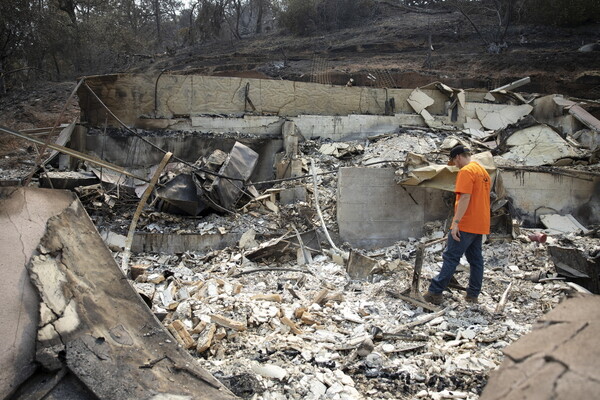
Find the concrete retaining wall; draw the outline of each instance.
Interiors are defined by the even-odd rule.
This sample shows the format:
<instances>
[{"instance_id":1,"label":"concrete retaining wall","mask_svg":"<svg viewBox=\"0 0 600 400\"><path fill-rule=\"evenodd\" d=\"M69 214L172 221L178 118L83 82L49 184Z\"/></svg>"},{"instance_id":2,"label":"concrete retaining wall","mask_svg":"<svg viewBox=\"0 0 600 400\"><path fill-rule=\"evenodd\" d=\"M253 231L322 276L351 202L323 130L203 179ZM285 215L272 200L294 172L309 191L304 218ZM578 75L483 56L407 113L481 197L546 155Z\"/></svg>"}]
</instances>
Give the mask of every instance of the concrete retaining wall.
<instances>
[{"instance_id":1,"label":"concrete retaining wall","mask_svg":"<svg viewBox=\"0 0 600 400\"><path fill-rule=\"evenodd\" d=\"M415 114L406 100L414 89L390 89L336 86L292 81L194 75L181 75L166 73L161 75L121 74L87 77L86 82L102 100L126 125L133 126L141 117L164 118L191 117L216 114L239 115L248 112L289 117L308 114L317 115L344 115L353 114L382 115L386 113L386 102L393 98L395 104L394 113ZM106 112L85 86L78 90L83 120L97 126L102 126L106 119ZM446 115L448 97L437 89L420 89L436 102L427 108L433 115ZM470 101L482 101L484 93L470 92L466 98ZM116 125L116 121L110 115L107 122L111 125Z\"/></svg>"},{"instance_id":2,"label":"concrete retaining wall","mask_svg":"<svg viewBox=\"0 0 600 400\"><path fill-rule=\"evenodd\" d=\"M571 214L584 225L600 223L600 177L581 174L579 178L570 176L547 173L520 171L502 171L501 175L507 194L513 199L513 204L523 215L526 222L530 224L539 224L539 216L547 213Z\"/></svg>"}]
</instances>

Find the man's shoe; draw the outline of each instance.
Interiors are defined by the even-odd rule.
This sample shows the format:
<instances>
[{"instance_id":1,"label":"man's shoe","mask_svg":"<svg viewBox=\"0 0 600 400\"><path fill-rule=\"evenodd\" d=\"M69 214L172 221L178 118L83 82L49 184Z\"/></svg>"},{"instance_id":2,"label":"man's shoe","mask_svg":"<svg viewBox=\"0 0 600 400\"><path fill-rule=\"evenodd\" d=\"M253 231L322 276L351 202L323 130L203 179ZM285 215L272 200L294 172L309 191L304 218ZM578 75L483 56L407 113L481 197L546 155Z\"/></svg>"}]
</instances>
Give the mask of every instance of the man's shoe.
<instances>
[{"instance_id":1,"label":"man's shoe","mask_svg":"<svg viewBox=\"0 0 600 400\"><path fill-rule=\"evenodd\" d=\"M435 305L439 305L443 302L443 297L441 293L440 294L436 294L429 291L427 291L423 296L424 300Z\"/></svg>"},{"instance_id":2,"label":"man's shoe","mask_svg":"<svg viewBox=\"0 0 600 400\"><path fill-rule=\"evenodd\" d=\"M465 296L465 301L469 303L475 304L478 303L478 299L477 297L473 297L468 295Z\"/></svg>"}]
</instances>

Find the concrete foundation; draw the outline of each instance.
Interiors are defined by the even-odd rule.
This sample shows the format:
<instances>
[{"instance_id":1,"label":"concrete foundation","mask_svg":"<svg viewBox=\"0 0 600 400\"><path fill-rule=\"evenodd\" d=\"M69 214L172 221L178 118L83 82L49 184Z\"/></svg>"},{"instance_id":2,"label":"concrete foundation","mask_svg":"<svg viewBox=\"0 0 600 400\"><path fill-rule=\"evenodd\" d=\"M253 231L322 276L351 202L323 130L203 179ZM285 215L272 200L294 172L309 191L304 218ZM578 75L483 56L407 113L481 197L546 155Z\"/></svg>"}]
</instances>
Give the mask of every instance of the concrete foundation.
<instances>
[{"instance_id":1,"label":"concrete foundation","mask_svg":"<svg viewBox=\"0 0 600 400\"><path fill-rule=\"evenodd\" d=\"M283 124L286 119L274 116L258 116L246 115L240 118L224 118L205 116L195 117L191 117L191 128L206 132L214 131L218 132L237 133L242 132L248 134L266 134L277 135L281 134Z\"/></svg>"},{"instance_id":2,"label":"concrete foundation","mask_svg":"<svg viewBox=\"0 0 600 400\"><path fill-rule=\"evenodd\" d=\"M211 132L231 134L245 133L243 134L281 136L283 124L287 121L293 122L301 135L305 138L318 137L337 141L361 139L376 135L396 132L400 126L407 126L424 127L425 123L422 116L415 114L375 115L362 115L352 114L343 116L303 115L295 117L267 117L246 115L242 117L210 117L206 116L176 119L163 119L155 120L145 119L137 122L136 127L146 129L164 129L177 130L185 132ZM447 125L452 125L449 116L438 116L437 119Z\"/></svg>"},{"instance_id":3,"label":"concrete foundation","mask_svg":"<svg viewBox=\"0 0 600 400\"><path fill-rule=\"evenodd\" d=\"M422 235L424 223L447 217L449 211L443 200L444 192L433 189L414 187L402 187L394 182L394 169L390 168L375 169L371 168L341 168L339 174L337 200L337 217L340 235L341 239L354 247L365 248L371 248L388 246L400 240L405 240L411 237L418 237Z\"/></svg>"},{"instance_id":4,"label":"concrete foundation","mask_svg":"<svg viewBox=\"0 0 600 400\"><path fill-rule=\"evenodd\" d=\"M290 118L296 125L302 135L306 138L319 137L336 141L363 139L371 136L396 132L400 126L406 126L425 127L424 118L416 114L397 114L392 116L374 115L321 116L315 115L304 115ZM450 119L446 116L439 116L439 120L446 124L450 123Z\"/></svg>"},{"instance_id":5,"label":"concrete foundation","mask_svg":"<svg viewBox=\"0 0 600 400\"><path fill-rule=\"evenodd\" d=\"M242 234L166 234L160 234L139 232L134 235L132 247L132 252L148 252L170 254L183 253L187 251L201 251L220 250L226 247L237 245L242 235Z\"/></svg>"}]
</instances>

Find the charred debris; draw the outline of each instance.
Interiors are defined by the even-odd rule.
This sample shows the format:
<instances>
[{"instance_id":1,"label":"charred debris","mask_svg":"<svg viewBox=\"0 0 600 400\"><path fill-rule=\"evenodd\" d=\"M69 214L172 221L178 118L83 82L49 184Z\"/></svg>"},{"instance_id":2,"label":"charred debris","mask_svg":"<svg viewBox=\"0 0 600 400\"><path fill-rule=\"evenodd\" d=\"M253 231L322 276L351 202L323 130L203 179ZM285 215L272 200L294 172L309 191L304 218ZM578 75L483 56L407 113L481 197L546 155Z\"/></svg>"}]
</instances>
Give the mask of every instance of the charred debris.
<instances>
[{"instance_id":1,"label":"charred debris","mask_svg":"<svg viewBox=\"0 0 600 400\"><path fill-rule=\"evenodd\" d=\"M327 98L312 106L297 99L271 107L265 99L273 88L255 94L256 80L201 79L206 87L219 86L232 104L209 102L206 109L181 99L158 96L147 110L144 102L116 104L103 77L86 81L87 95L80 91L82 122L67 126L43 163L38 182L41 187L73 189L127 280L168 333L178 351L163 358L118 356L151 369L167 360L158 375L180 369L191 356L201 371L186 371L214 389L224 385L235 395L247 399L496 398L483 391L491 372L516 352L504 349L536 327L536 322L566 298L599 294L600 123L596 118L600 105L596 102L514 92L527 79L490 91L465 91L437 83L424 88L385 93L307 84L308 97L346 89L380 105L379 113L352 109L352 92L343 102L332 94L325 109L350 108L350 112L314 113ZM417 294L440 267L456 169L446 166L447 154L455 144L465 144L493 176L492 231L484 248L486 271L480 304L465 304L461 295L469 268L465 260L441 309L422 302ZM43 303L48 304L41 265L48 264L62 247L49 236L65 226L50 227L28 268ZM57 337L37 335L49 370L63 369ZM111 352L92 335L68 339L70 333L61 338L64 345L92 346L96 355ZM99 398L110 398L110 392L83 381L84 385ZM185 77L170 77L169 88L188 84ZM586 371L577 378L593 381L598 373ZM66 364L77 377L78 363L67 358ZM131 320L121 327L128 334L137 327ZM523 382L508 382L516 392Z\"/></svg>"}]
</instances>

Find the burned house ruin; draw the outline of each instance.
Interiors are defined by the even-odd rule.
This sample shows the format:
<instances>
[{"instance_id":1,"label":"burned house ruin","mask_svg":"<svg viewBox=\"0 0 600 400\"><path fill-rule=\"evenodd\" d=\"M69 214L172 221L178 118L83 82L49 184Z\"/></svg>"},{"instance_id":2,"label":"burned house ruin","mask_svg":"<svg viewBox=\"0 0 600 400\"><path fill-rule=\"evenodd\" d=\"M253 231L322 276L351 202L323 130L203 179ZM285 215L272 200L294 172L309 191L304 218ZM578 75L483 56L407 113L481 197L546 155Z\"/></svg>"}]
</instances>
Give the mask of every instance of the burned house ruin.
<instances>
[{"instance_id":1,"label":"burned house ruin","mask_svg":"<svg viewBox=\"0 0 600 400\"><path fill-rule=\"evenodd\" d=\"M56 398L67 392L82 398L236 398L434 398L494 399L521 395L537 384L560 397L574 386L596 385L599 377L591 355L578 359L565 349L581 340L594 350L599 267L600 183L600 106L555 94L541 95L525 93L528 78L491 90L453 88L439 82L412 89L338 86L280 80L222 77L167 72L154 75L124 74L85 77L77 84L81 118L65 128L42 162L38 188L3 188L0 196L3 225L15 227L2 233L3 266L13 282L2 296L10 311L3 321L7 336L19 339L3 348L2 396ZM481 305L469 306L460 301L461 275L443 308L432 308L404 289L434 274L439 267L457 168L445 165L449 150L458 143L467 145L493 178L492 232L487 239L485 288ZM41 139L3 127L2 131L45 145ZM525 368L532 372L525 380L513 377ZM545 341L545 334L559 338L555 348ZM570 309L591 309L590 319ZM543 382L549 369L552 380Z\"/></svg>"}]
</instances>

